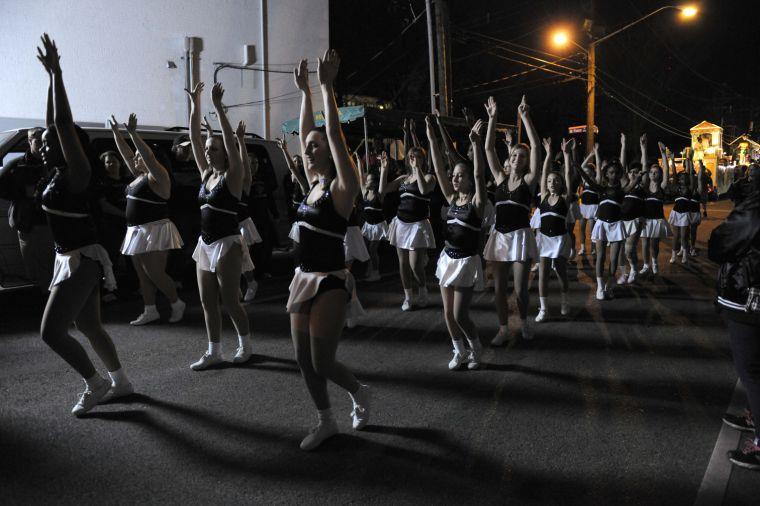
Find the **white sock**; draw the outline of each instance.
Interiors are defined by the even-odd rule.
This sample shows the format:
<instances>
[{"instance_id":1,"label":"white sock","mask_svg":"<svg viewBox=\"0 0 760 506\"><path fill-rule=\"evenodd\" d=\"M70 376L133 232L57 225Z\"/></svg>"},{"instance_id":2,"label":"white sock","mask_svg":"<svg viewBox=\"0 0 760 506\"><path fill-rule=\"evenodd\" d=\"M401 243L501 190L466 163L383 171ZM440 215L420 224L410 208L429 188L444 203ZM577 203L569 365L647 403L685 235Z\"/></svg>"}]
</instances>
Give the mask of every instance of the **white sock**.
<instances>
[{"instance_id":1,"label":"white sock","mask_svg":"<svg viewBox=\"0 0 760 506\"><path fill-rule=\"evenodd\" d=\"M331 408L326 408L328 409L318 410L318 419L320 423L328 421L333 419L333 415L332 410Z\"/></svg>"},{"instance_id":2,"label":"white sock","mask_svg":"<svg viewBox=\"0 0 760 506\"><path fill-rule=\"evenodd\" d=\"M595 278L597 279L598 290L600 290L604 289L605 284L604 279L603 277L599 277Z\"/></svg>"},{"instance_id":3,"label":"white sock","mask_svg":"<svg viewBox=\"0 0 760 506\"><path fill-rule=\"evenodd\" d=\"M405 300L411 301L413 298L413 289L409 289L405 288L404 290Z\"/></svg>"},{"instance_id":4,"label":"white sock","mask_svg":"<svg viewBox=\"0 0 760 506\"><path fill-rule=\"evenodd\" d=\"M155 305L145 305L144 308L144 313L148 314L157 313L157 309Z\"/></svg>"},{"instance_id":5,"label":"white sock","mask_svg":"<svg viewBox=\"0 0 760 506\"><path fill-rule=\"evenodd\" d=\"M100 374L96 372L92 377L84 379L86 386L87 390L92 390L100 385L105 380Z\"/></svg>"},{"instance_id":6,"label":"white sock","mask_svg":"<svg viewBox=\"0 0 760 506\"><path fill-rule=\"evenodd\" d=\"M652 257L651 262L652 265L657 265L657 259L654 257Z\"/></svg>"},{"instance_id":7,"label":"white sock","mask_svg":"<svg viewBox=\"0 0 760 506\"><path fill-rule=\"evenodd\" d=\"M178 306L182 304L184 302L178 297L176 301L173 303L171 303L171 305L172 309L173 309Z\"/></svg>"},{"instance_id":8,"label":"white sock","mask_svg":"<svg viewBox=\"0 0 760 506\"><path fill-rule=\"evenodd\" d=\"M545 312L548 306L548 297L539 297L540 306L540 310Z\"/></svg>"},{"instance_id":9,"label":"white sock","mask_svg":"<svg viewBox=\"0 0 760 506\"><path fill-rule=\"evenodd\" d=\"M247 335L238 335L239 345L240 347L244 347L246 348L250 347L251 342L250 341L250 334L245 334Z\"/></svg>"},{"instance_id":10,"label":"white sock","mask_svg":"<svg viewBox=\"0 0 760 506\"><path fill-rule=\"evenodd\" d=\"M214 355L220 355L222 351L221 346L221 342L209 342L208 351L209 354Z\"/></svg>"},{"instance_id":11,"label":"white sock","mask_svg":"<svg viewBox=\"0 0 760 506\"><path fill-rule=\"evenodd\" d=\"M115 371L109 371L108 373L110 377L112 385L128 384L129 381L124 371L123 367L122 367Z\"/></svg>"},{"instance_id":12,"label":"white sock","mask_svg":"<svg viewBox=\"0 0 760 506\"><path fill-rule=\"evenodd\" d=\"M466 352L466 348L462 339L452 339L453 346L455 351L461 355L465 355Z\"/></svg>"}]
</instances>

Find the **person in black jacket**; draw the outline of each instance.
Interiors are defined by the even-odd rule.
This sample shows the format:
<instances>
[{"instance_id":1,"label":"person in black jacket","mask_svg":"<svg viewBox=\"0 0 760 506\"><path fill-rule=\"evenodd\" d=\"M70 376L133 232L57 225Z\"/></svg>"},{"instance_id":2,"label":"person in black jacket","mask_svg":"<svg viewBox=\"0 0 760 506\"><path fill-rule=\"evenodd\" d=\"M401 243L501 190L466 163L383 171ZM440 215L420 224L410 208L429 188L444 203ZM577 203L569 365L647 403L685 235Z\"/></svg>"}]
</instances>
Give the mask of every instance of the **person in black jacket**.
<instances>
[{"instance_id":1,"label":"person in black jacket","mask_svg":"<svg viewBox=\"0 0 760 506\"><path fill-rule=\"evenodd\" d=\"M760 292L760 212L760 178L750 178L747 197L736 207L722 224L713 231L708 244L709 259L721 264L718 277L718 292L715 304L725 320L729 333L729 340L737 373L746 389L750 413L743 418L727 414L723 420L731 426L745 430L755 430L755 439L747 443L744 448L729 452L729 458L732 463L745 468L760 470L760 433L757 429L760 425Z\"/></svg>"}]
</instances>

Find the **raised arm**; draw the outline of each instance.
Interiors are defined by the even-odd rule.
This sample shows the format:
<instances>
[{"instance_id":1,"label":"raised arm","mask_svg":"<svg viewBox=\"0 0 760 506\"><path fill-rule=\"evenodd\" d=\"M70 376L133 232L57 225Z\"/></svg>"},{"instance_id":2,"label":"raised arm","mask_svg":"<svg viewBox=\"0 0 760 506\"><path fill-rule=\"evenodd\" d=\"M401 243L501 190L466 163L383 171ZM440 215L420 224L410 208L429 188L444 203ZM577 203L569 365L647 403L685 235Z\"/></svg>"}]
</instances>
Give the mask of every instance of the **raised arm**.
<instances>
[{"instance_id":1,"label":"raised arm","mask_svg":"<svg viewBox=\"0 0 760 506\"><path fill-rule=\"evenodd\" d=\"M409 123L409 129L412 140L414 147L421 147L421 144L417 135L416 128L415 120L410 118Z\"/></svg>"},{"instance_id":2,"label":"raised arm","mask_svg":"<svg viewBox=\"0 0 760 506\"><path fill-rule=\"evenodd\" d=\"M573 157L576 147L576 143L573 137L568 140L563 139L562 143L562 147L564 162L564 176L566 184L566 191L565 198L569 200L574 197L575 192L571 187L574 176L572 169L575 165Z\"/></svg>"},{"instance_id":3,"label":"raised arm","mask_svg":"<svg viewBox=\"0 0 760 506\"><path fill-rule=\"evenodd\" d=\"M495 147L496 133L496 126L498 111L496 102L493 97L489 97L485 107L488 117L488 122L485 141L485 155L492 175L497 186L503 182L506 176L504 172ZM508 150L511 152L511 148Z\"/></svg>"},{"instance_id":4,"label":"raised arm","mask_svg":"<svg viewBox=\"0 0 760 506\"><path fill-rule=\"evenodd\" d=\"M60 64L60 57L56 45L48 35L44 34L41 39L44 51L38 47L38 58L52 79L53 109L54 107L53 122L58 132L58 138L69 176L68 186L72 192L79 193L86 189L89 184L91 172L90 162L79 139L75 126L62 76Z\"/></svg>"},{"instance_id":5,"label":"raised arm","mask_svg":"<svg viewBox=\"0 0 760 506\"><path fill-rule=\"evenodd\" d=\"M204 82L198 82L192 90L185 90L189 97L191 104L191 112L189 124L189 135L193 154L196 165L198 167L202 180L204 180L209 169L206 159L205 154L204 142L202 138L200 106L201 95L204 88Z\"/></svg>"},{"instance_id":6,"label":"raised arm","mask_svg":"<svg viewBox=\"0 0 760 506\"><path fill-rule=\"evenodd\" d=\"M311 91L309 86L308 63L307 59L302 59L294 70L294 80L297 87L301 92L301 103L299 119L299 136L301 152L301 156L305 156L306 142L307 135L315 128Z\"/></svg>"},{"instance_id":7,"label":"raised arm","mask_svg":"<svg viewBox=\"0 0 760 506\"><path fill-rule=\"evenodd\" d=\"M524 94L521 103L518 108L522 121L525 126L531 148L530 159L530 172L524 178L525 182L530 186L538 178L540 162L540 151L541 141L530 116L530 108L526 101Z\"/></svg>"},{"instance_id":8,"label":"raised arm","mask_svg":"<svg viewBox=\"0 0 760 506\"><path fill-rule=\"evenodd\" d=\"M469 134L469 139L473 149L473 175L475 190L473 199L473 203L477 210L478 216L482 218L484 209L488 198L487 193L485 177L485 161L483 156L482 139L480 133L486 126L480 119L475 122Z\"/></svg>"},{"instance_id":9,"label":"raised arm","mask_svg":"<svg viewBox=\"0 0 760 506\"><path fill-rule=\"evenodd\" d=\"M627 167L626 143L626 137L624 133L621 133L620 141L621 145L620 152L620 157L619 159L624 172Z\"/></svg>"},{"instance_id":10,"label":"raised arm","mask_svg":"<svg viewBox=\"0 0 760 506\"><path fill-rule=\"evenodd\" d=\"M245 134L246 126L244 122L240 121L235 131L235 135L237 140L239 155L241 159L243 172L242 183L242 188L245 193L249 193L252 182L253 173L250 159L245 141Z\"/></svg>"},{"instance_id":11,"label":"raised arm","mask_svg":"<svg viewBox=\"0 0 760 506\"><path fill-rule=\"evenodd\" d=\"M600 151L599 143L595 143L593 150L596 166L595 175L596 185L598 189L601 186L603 173L602 160L601 156Z\"/></svg>"},{"instance_id":12,"label":"raised arm","mask_svg":"<svg viewBox=\"0 0 760 506\"><path fill-rule=\"evenodd\" d=\"M425 119L426 125L426 131L433 165L438 182L442 192L447 202L451 204L456 196L451 183L447 175L445 165L434 130L432 117L427 115Z\"/></svg>"},{"instance_id":13,"label":"raised arm","mask_svg":"<svg viewBox=\"0 0 760 506\"><path fill-rule=\"evenodd\" d=\"M130 137L145 165L148 170L149 183L151 178L156 185L157 193L164 198L169 198L171 189L171 182L169 174L166 168L157 159L153 151L145 142L137 132L137 118L135 114L130 114L128 122L125 126Z\"/></svg>"},{"instance_id":14,"label":"raised arm","mask_svg":"<svg viewBox=\"0 0 760 506\"><path fill-rule=\"evenodd\" d=\"M542 141L544 149L546 153L545 158L543 164L539 187L540 191L540 195L542 199L546 197L547 188L546 187L546 181L548 176L549 168L551 163L553 152L552 154L551 138L547 138ZM565 145L565 138L562 141L562 148L564 153Z\"/></svg>"},{"instance_id":15,"label":"raised arm","mask_svg":"<svg viewBox=\"0 0 760 506\"><path fill-rule=\"evenodd\" d=\"M212 137L214 133L213 129L208 120L206 116L204 114L202 121L202 126L206 133L206 137L205 137L204 141L207 140Z\"/></svg>"},{"instance_id":16,"label":"raised arm","mask_svg":"<svg viewBox=\"0 0 760 506\"><path fill-rule=\"evenodd\" d=\"M439 112L435 109L434 113L437 126L444 144L444 150L451 168L452 167L461 162L463 163L467 161L456 149L448 131L441 120Z\"/></svg>"},{"instance_id":17,"label":"raised arm","mask_svg":"<svg viewBox=\"0 0 760 506\"><path fill-rule=\"evenodd\" d=\"M511 128L507 128L504 134L504 141L507 147L508 151L508 155L510 155L515 145L514 137L514 133L512 129Z\"/></svg>"},{"instance_id":18,"label":"raised arm","mask_svg":"<svg viewBox=\"0 0 760 506\"><path fill-rule=\"evenodd\" d=\"M223 106L222 101L224 89L221 83L215 83L211 92L212 102L216 111L218 120L221 128L223 141L228 160L228 166L226 176L228 188L233 195L240 199L242 189L243 175L242 161L236 145L235 135Z\"/></svg>"},{"instance_id":19,"label":"raised arm","mask_svg":"<svg viewBox=\"0 0 760 506\"><path fill-rule=\"evenodd\" d=\"M54 115L53 92L53 77L51 72L48 72L49 80L47 93L46 112L46 127L54 123Z\"/></svg>"},{"instance_id":20,"label":"raised arm","mask_svg":"<svg viewBox=\"0 0 760 506\"><path fill-rule=\"evenodd\" d=\"M121 133L118 122L113 114L108 121L108 123L113 135L115 143L121 157L124 161L131 174L136 178L139 174L136 170L134 162L134 152L128 144Z\"/></svg>"},{"instance_id":21,"label":"raised arm","mask_svg":"<svg viewBox=\"0 0 760 506\"><path fill-rule=\"evenodd\" d=\"M686 148L684 156L684 160L683 164L684 166L684 171L686 172L688 184L690 191L695 192L695 183L693 173L693 161L691 157L693 154L689 148Z\"/></svg>"},{"instance_id":22,"label":"raised arm","mask_svg":"<svg viewBox=\"0 0 760 506\"><path fill-rule=\"evenodd\" d=\"M334 203L337 212L346 218L350 215L356 197L360 190L359 173L350 156L341 127L338 109L334 94L333 84L339 68L340 60L335 50L327 50L324 55L319 61L317 70L323 98L326 129L326 134L336 171L336 179L332 184L336 187L333 191Z\"/></svg>"},{"instance_id":23,"label":"raised arm","mask_svg":"<svg viewBox=\"0 0 760 506\"><path fill-rule=\"evenodd\" d=\"M646 133L641 135L640 140L641 159L640 159L642 171L646 172L647 170L648 157L647 152L647 137Z\"/></svg>"},{"instance_id":24,"label":"raised arm","mask_svg":"<svg viewBox=\"0 0 760 506\"><path fill-rule=\"evenodd\" d=\"M291 156L288 150L286 140L277 138L276 141L279 147L281 148L287 164L290 171L296 180L304 195L308 195L309 191L309 184L304 174L300 172L293 161Z\"/></svg>"},{"instance_id":25,"label":"raised arm","mask_svg":"<svg viewBox=\"0 0 760 506\"><path fill-rule=\"evenodd\" d=\"M667 187L669 178L669 165L667 155L667 149L663 142L658 142L658 146L663 163L664 167L662 167L662 180L660 186L664 191Z\"/></svg>"}]
</instances>

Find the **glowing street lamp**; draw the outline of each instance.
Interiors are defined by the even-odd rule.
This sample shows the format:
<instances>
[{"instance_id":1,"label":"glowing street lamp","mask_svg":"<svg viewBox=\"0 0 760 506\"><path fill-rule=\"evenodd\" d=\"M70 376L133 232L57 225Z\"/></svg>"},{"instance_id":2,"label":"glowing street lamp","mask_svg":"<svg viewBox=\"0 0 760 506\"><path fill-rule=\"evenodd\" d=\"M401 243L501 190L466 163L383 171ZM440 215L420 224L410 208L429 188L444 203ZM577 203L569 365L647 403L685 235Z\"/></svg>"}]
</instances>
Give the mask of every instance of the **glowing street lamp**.
<instances>
[{"instance_id":1,"label":"glowing street lamp","mask_svg":"<svg viewBox=\"0 0 760 506\"><path fill-rule=\"evenodd\" d=\"M680 8L681 13L682 17L687 18L691 18L695 17L698 13L698 11L697 7L693 6L685 6Z\"/></svg>"},{"instance_id":2,"label":"glowing street lamp","mask_svg":"<svg viewBox=\"0 0 760 506\"><path fill-rule=\"evenodd\" d=\"M567 32L563 30L559 30L552 35L552 41L553 45L559 48L563 48L569 43L570 39Z\"/></svg>"}]
</instances>

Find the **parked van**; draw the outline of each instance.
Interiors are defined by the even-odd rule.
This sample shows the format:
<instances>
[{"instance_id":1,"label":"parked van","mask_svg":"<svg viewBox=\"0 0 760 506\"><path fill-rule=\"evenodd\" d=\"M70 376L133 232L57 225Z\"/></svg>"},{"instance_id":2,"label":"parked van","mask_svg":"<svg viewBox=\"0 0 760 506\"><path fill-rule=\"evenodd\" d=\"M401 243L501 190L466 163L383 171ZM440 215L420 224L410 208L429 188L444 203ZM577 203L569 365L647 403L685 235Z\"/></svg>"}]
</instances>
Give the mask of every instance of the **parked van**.
<instances>
[{"instance_id":1,"label":"parked van","mask_svg":"<svg viewBox=\"0 0 760 506\"><path fill-rule=\"evenodd\" d=\"M31 287L33 283L28 279L21 256L16 232L10 228L8 217L10 203L0 198L0 291ZM249 155L257 159L260 177L270 177L276 183L282 181L285 174L289 172L287 162L281 150L275 142L250 134L246 138ZM159 161L173 172L174 166L171 150L176 139L189 135L186 128L172 128L165 130L138 129L139 134L154 150ZM28 148L27 135L27 128L22 128L0 132L0 167L12 160L23 155ZM90 137L92 152L96 156L107 151L117 151L111 130L103 127L82 127ZM285 215L286 206L281 187L275 194L278 209ZM200 188L200 178L198 174L197 183Z\"/></svg>"}]
</instances>

